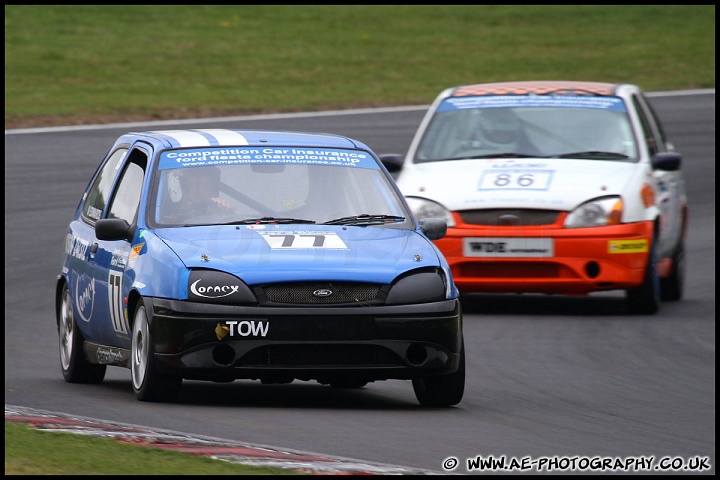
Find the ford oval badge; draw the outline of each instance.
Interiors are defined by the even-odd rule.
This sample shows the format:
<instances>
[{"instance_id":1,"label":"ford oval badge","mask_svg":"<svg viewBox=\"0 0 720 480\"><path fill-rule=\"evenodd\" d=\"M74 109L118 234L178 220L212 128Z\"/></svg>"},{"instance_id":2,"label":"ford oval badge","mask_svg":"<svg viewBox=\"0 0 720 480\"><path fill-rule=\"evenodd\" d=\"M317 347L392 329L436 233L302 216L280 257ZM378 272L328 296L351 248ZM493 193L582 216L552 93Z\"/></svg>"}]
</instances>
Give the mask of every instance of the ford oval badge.
<instances>
[{"instance_id":1,"label":"ford oval badge","mask_svg":"<svg viewBox=\"0 0 720 480\"><path fill-rule=\"evenodd\" d=\"M520 220L519 216L511 214L503 214L505 215L501 215L498 219L499 223L503 225L513 225L517 224Z\"/></svg>"},{"instance_id":2,"label":"ford oval badge","mask_svg":"<svg viewBox=\"0 0 720 480\"><path fill-rule=\"evenodd\" d=\"M318 289L314 291L313 290L312 294L317 297L327 297L332 295L333 291L329 289Z\"/></svg>"}]
</instances>

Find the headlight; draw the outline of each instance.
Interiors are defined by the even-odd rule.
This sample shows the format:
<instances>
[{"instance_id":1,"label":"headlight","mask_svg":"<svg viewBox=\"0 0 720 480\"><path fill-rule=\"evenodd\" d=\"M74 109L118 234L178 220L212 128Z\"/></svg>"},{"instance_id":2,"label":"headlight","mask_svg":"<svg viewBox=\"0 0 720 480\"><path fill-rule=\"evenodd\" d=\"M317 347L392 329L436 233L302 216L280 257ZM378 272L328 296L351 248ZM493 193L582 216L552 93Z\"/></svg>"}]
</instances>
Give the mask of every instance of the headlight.
<instances>
[{"instance_id":1,"label":"headlight","mask_svg":"<svg viewBox=\"0 0 720 480\"><path fill-rule=\"evenodd\" d=\"M386 304L411 304L422 303L445 300L449 295L449 291L447 279L443 270L434 268L412 272L406 276L402 277L392 285L386 299Z\"/></svg>"},{"instance_id":2,"label":"headlight","mask_svg":"<svg viewBox=\"0 0 720 480\"><path fill-rule=\"evenodd\" d=\"M622 199L617 196L613 196L594 199L579 206L570 213L565 221L565 227L569 228L590 227L616 225L620 224L622 218L623 204Z\"/></svg>"},{"instance_id":3,"label":"headlight","mask_svg":"<svg viewBox=\"0 0 720 480\"><path fill-rule=\"evenodd\" d=\"M438 203L430 200L418 197L407 197L406 199L413 213L418 221L428 218L439 218L444 219L448 227L454 227L455 223L450 211Z\"/></svg>"},{"instance_id":4,"label":"headlight","mask_svg":"<svg viewBox=\"0 0 720 480\"><path fill-rule=\"evenodd\" d=\"M193 301L210 303L231 304L240 304L257 303L257 300L251 290L246 284L236 277L226 273L212 270L191 270L188 282L188 300Z\"/></svg>"}]
</instances>

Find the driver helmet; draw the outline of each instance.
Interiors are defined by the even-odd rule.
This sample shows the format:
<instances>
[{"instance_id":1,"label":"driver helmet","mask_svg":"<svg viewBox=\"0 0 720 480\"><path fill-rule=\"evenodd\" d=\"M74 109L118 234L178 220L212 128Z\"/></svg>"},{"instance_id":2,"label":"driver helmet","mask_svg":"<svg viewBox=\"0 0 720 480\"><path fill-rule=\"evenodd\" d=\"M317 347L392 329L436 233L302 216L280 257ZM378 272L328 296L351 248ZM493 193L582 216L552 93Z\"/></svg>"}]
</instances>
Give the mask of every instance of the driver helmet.
<instances>
[{"instance_id":1,"label":"driver helmet","mask_svg":"<svg viewBox=\"0 0 720 480\"><path fill-rule=\"evenodd\" d=\"M168 185L168 192L172 202L178 202L193 186L198 187L203 191L207 190L208 195L215 196L219 193L221 173L219 168L214 166L204 166L202 167L187 167L178 169L170 174Z\"/></svg>"},{"instance_id":2,"label":"driver helmet","mask_svg":"<svg viewBox=\"0 0 720 480\"><path fill-rule=\"evenodd\" d=\"M478 124L481 130L481 133L486 142L504 147L516 145L520 139L520 135L522 130L519 120L511 110L502 108L487 108L479 112Z\"/></svg>"}]
</instances>

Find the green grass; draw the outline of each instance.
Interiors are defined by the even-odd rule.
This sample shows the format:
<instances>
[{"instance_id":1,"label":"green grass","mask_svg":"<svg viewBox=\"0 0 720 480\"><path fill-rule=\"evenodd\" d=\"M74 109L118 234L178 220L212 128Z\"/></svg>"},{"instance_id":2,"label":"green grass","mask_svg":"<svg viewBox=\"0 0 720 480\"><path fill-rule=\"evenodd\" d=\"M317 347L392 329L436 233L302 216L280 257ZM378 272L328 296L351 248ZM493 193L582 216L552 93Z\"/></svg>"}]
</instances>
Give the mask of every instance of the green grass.
<instances>
[{"instance_id":1,"label":"green grass","mask_svg":"<svg viewBox=\"0 0 720 480\"><path fill-rule=\"evenodd\" d=\"M427 105L444 88L460 84L523 79L571 79L637 83L649 91L715 87L715 5L573 5L569 6L523 5L385 5L299 5L162 6L124 5L5 5L5 117L6 127L68 122L103 122L130 119L156 119L401 105Z\"/></svg>"},{"instance_id":2,"label":"green grass","mask_svg":"<svg viewBox=\"0 0 720 480\"><path fill-rule=\"evenodd\" d=\"M129 444L124 444L112 439L92 437L70 433L37 430L23 424L5 423L5 475L134 475L138 474L161 475L295 475L296 473L289 470L243 465L185 453Z\"/></svg>"}]
</instances>

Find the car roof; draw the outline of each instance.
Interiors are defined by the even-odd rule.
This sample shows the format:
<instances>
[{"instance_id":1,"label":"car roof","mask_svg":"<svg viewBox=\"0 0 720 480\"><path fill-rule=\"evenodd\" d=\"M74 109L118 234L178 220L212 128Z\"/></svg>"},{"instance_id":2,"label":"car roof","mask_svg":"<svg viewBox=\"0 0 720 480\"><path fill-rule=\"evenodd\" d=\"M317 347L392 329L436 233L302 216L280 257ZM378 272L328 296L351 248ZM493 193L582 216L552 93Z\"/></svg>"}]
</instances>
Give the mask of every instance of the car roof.
<instances>
[{"instance_id":1,"label":"car roof","mask_svg":"<svg viewBox=\"0 0 720 480\"><path fill-rule=\"evenodd\" d=\"M581 81L515 81L511 82L484 83L458 86L446 90L445 96L457 97L491 95L539 95L556 93L569 94L588 94L600 96L618 95L620 90L626 87L638 88L628 84Z\"/></svg>"},{"instance_id":2,"label":"car roof","mask_svg":"<svg viewBox=\"0 0 720 480\"><path fill-rule=\"evenodd\" d=\"M207 129L179 129L177 130L164 130L137 132L131 132L122 136L116 143L130 143L141 139L160 148L178 148L248 146L284 146L364 149L369 150L365 144L345 136L332 134L273 130Z\"/></svg>"}]
</instances>

